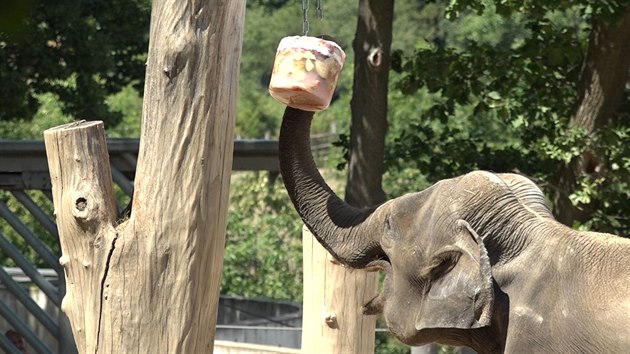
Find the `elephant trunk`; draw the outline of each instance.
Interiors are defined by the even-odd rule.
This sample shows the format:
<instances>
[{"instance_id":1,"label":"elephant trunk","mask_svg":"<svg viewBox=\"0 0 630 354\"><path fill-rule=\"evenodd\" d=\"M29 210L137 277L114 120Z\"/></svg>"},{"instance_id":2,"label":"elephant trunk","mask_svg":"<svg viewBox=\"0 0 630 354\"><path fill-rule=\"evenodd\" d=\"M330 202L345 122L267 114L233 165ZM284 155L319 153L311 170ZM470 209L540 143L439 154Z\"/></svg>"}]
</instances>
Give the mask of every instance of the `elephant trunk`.
<instances>
[{"instance_id":1,"label":"elephant trunk","mask_svg":"<svg viewBox=\"0 0 630 354\"><path fill-rule=\"evenodd\" d=\"M280 169L286 189L298 213L306 225L317 239L336 259L342 263L355 268L365 267L368 263L383 256L383 252L375 236L375 227L369 225L375 221L373 215L376 208L358 209L351 206L339 198L324 181L317 168L313 159L310 144L310 128L314 113L287 107L284 113L280 135L279 144Z\"/></svg>"}]
</instances>

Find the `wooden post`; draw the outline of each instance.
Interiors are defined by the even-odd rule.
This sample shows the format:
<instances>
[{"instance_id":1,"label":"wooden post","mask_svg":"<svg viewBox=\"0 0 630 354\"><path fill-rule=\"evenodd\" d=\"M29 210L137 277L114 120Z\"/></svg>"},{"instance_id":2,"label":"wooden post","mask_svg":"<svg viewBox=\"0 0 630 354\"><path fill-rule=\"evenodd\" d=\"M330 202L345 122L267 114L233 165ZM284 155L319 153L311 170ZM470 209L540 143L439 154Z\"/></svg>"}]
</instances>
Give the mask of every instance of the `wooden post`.
<instances>
[{"instance_id":1,"label":"wooden post","mask_svg":"<svg viewBox=\"0 0 630 354\"><path fill-rule=\"evenodd\" d=\"M232 160L233 138L245 1L196 1L154 0L153 4L143 112L142 131L132 210L129 220L117 220L115 200L102 122L69 124L48 130L44 133L53 188L53 196L63 254L61 262L65 269L67 293L61 306L70 319L79 353L212 353L227 219L229 184Z\"/></svg>"},{"instance_id":2,"label":"wooden post","mask_svg":"<svg viewBox=\"0 0 630 354\"><path fill-rule=\"evenodd\" d=\"M374 332L376 316L366 316L362 314L362 306L377 295L377 282L372 279L377 273L370 273L360 270L349 270L338 264L334 259L317 241L306 227L303 227L303 254L304 288L303 313L302 353L306 354L317 353L349 353L362 354L374 352L375 336Z\"/></svg>"}]
</instances>

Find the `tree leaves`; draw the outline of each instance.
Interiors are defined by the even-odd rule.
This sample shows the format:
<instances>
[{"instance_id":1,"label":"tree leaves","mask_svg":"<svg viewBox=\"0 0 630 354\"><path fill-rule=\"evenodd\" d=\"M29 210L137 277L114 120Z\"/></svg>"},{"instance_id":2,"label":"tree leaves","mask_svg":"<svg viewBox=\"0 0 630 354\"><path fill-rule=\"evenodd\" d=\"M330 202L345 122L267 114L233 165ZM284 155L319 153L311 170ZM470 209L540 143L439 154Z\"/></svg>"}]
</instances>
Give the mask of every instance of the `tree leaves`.
<instances>
[{"instance_id":1,"label":"tree leaves","mask_svg":"<svg viewBox=\"0 0 630 354\"><path fill-rule=\"evenodd\" d=\"M626 170L628 156L626 130L628 118L621 118L598 135L590 136L580 129L569 129L568 122L578 98L577 85L584 58L592 16L618 16L617 12L627 1L592 2L540 1L497 1L453 0L445 11L458 25L451 26L440 43L423 45L411 52L395 51L393 69L398 75L394 85L410 100L428 102L408 123L398 118L391 129L390 148L387 155L389 171L404 171L410 166L417 168L432 181L466 172L478 168L501 172L520 172L544 183L550 195L559 179L558 164L567 165L588 150L601 157L599 170L581 179L579 187L571 197L575 203L590 204L598 211L587 224L601 230L626 234L630 224L621 222L630 211L630 206L620 207L618 201L627 200L630 170ZM481 28L478 23L495 19L496 14L510 19L512 23L494 27L497 31L475 36L462 36L458 33L473 33L462 26Z\"/></svg>"},{"instance_id":2,"label":"tree leaves","mask_svg":"<svg viewBox=\"0 0 630 354\"><path fill-rule=\"evenodd\" d=\"M230 211L228 215L228 230L222 280L221 292L227 294L254 297L263 297L276 299L297 300L302 299L302 273L301 230L303 223L295 211L281 183L271 180L267 174L247 172L238 174L233 178Z\"/></svg>"},{"instance_id":3,"label":"tree leaves","mask_svg":"<svg viewBox=\"0 0 630 354\"><path fill-rule=\"evenodd\" d=\"M27 3L31 6L25 11L18 11L19 30L9 31L4 26L0 33L0 107L0 120L32 118L39 106L36 96L45 93L53 93L61 100L64 113L79 119L102 119L109 125L115 125L121 121L121 115L110 110L104 103L105 98L130 83L142 84L144 76L150 14L150 2L145 0L124 1L120 0L106 1L65 1L47 2L32 0Z\"/></svg>"}]
</instances>

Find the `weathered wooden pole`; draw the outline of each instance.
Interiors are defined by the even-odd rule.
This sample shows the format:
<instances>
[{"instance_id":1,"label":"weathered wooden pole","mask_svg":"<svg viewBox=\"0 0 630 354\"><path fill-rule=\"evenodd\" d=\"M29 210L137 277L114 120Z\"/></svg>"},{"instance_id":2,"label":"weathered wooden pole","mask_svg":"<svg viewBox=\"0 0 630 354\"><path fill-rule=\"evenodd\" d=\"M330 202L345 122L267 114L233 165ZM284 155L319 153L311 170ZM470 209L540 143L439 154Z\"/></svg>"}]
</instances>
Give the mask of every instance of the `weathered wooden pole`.
<instances>
[{"instance_id":1,"label":"weathered wooden pole","mask_svg":"<svg viewBox=\"0 0 630 354\"><path fill-rule=\"evenodd\" d=\"M362 306L377 295L377 282L373 281L374 274L361 270L346 269L335 261L333 257L324 249L306 227L303 227L303 256L304 288L303 313L302 354L325 353L336 353L361 354L374 352L375 338L374 333L376 316L366 316L362 314Z\"/></svg>"},{"instance_id":2,"label":"weathered wooden pole","mask_svg":"<svg viewBox=\"0 0 630 354\"><path fill-rule=\"evenodd\" d=\"M352 114L350 155L345 200L356 208L380 204L386 199L382 186L384 144L387 127L387 99L394 1L359 0L357 28L353 44L355 57L353 93L351 103ZM323 352L365 354L374 353L376 316L363 316L361 307L376 295L379 274L350 270L323 260L333 258L313 239L304 239L304 259L319 257L324 269L314 269L304 262L305 297L305 328L303 336L303 351L317 352L318 345L327 348ZM329 314L325 316L336 316L337 328L326 327L322 321L321 309L323 305ZM310 289L309 281L324 281ZM312 298L313 294L318 294L321 298ZM312 250L306 245L314 243ZM308 272L322 272L319 274L308 274ZM308 331L307 326L316 326Z\"/></svg>"},{"instance_id":3,"label":"weathered wooden pole","mask_svg":"<svg viewBox=\"0 0 630 354\"><path fill-rule=\"evenodd\" d=\"M78 348L81 353L212 353L226 225L236 102L245 5L245 0L188 1L154 0L153 4L143 112L142 131L132 210L129 220L118 220L103 127L101 122L74 123L50 129L44 133L53 188L53 195L63 254L61 261L66 271L67 292L62 305L71 322Z\"/></svg>"}]
</instances>

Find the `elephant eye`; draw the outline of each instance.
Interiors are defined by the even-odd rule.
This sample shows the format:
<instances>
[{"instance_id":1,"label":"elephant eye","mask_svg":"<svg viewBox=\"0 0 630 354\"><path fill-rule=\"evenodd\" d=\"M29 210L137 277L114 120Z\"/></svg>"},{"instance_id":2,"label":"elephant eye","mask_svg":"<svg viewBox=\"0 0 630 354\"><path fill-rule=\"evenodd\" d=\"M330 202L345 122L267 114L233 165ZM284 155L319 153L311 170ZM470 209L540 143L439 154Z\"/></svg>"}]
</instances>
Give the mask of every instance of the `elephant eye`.
<instances>
[{"instance_id":1,"label":"elephant eye","mask_svg":"<svg viewBox=\"0 0 630 354\"><path fill-rule=\"evenodd\" d=\"M388 215L385 217L384 224L384 231L387 236L392 239L396 239L397 238L396 235L394 228L393 228L391 219L390 215Z\"/></svg>"},{"instance_id":2,"label":"elephant eye","mask_svg":"<svg viewBox=\"0 0 630 354\"><path fill-rule=\"evenodd\" d=\"M390 231L391 229L391 222L390 217L388 214L385 218L384 223L384 227L386 231Z\"/></svg>"},{"instance_id":3,"label":"elephant eye","mask_svg":"<svg viewBox=\"0 0 630 354\"><path fill-rule=\"evenodd\" d=\"M420 274L422 278L435 280L446 274L454 268L462 253L458 250L445 250L433 256L427 266L426 266L421 270Z\"/></svg>"},{"instance_id":4,"label":"elephant eye","mask_svg":"<svg viewBox=\"0 0 630 354\"><path fill-rule=\"evenodd\" d=\"M394 241L398 239L398 238L392 226L390 215L386 215L383 224L383 230L384 236L381 240L381 247L384 249L390 249L394 247Z\"/></svg>"}]
</instances>

